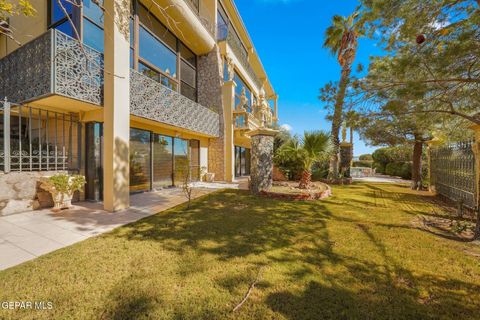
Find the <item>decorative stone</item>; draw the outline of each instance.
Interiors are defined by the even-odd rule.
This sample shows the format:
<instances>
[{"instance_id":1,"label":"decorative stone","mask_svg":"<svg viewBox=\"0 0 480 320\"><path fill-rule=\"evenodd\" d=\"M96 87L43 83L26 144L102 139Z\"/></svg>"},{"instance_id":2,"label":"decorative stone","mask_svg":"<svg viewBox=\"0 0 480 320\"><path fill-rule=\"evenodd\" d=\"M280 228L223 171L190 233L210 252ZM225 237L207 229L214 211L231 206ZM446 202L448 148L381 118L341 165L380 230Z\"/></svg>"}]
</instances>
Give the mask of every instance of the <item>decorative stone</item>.
<instances>
[{"instance_id":1,"label":"decorative stone","mask_svg":"<svg viewBox=\"0 0 480 320\"><path fill-rule=\"evenodd\" d=\"M251 191L255 194L270 190L272 186L273 174L272 175L273 167L273 151L274 137L277 131L269 129L259 129L250 133L252 142L251 157Z\"/></svg>"}]
</instances>

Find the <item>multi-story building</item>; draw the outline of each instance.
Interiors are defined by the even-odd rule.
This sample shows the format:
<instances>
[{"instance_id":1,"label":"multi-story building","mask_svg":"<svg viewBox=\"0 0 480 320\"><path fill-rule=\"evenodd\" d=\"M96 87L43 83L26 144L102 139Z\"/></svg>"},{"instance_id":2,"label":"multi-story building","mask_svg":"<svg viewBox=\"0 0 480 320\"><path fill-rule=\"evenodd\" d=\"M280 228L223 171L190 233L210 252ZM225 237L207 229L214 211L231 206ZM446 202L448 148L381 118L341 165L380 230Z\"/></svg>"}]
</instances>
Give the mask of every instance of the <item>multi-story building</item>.
<instances>
[{"instance_id":1,"label":"multi-story building","mask_svg":"<svg viewBox=\"0 0 480 320\"><path fill-rule=\"evenodd\" d=\"M0 188L11 188L6 181L16 174L19 179L32 179L50 171L80 172L87 177L85 200L103 201L105 209L113 211L128 207L131 192L148 191L179 184L187 172L194 181L207 172L217 181L233 181L237 177L249 174L251 139L248 133L260 127L275 125L277 118L277 97L233 0L103 0L99 7L94 0L72 1L32 0L37 13L34 17L15 17L10 19L9 26L14 32L14 40L2 35L0 39L0 97L5 97L0 126L1 149L0 154ZM5 196L3 206L9 207Z\"/></svg>"}]
</instances>

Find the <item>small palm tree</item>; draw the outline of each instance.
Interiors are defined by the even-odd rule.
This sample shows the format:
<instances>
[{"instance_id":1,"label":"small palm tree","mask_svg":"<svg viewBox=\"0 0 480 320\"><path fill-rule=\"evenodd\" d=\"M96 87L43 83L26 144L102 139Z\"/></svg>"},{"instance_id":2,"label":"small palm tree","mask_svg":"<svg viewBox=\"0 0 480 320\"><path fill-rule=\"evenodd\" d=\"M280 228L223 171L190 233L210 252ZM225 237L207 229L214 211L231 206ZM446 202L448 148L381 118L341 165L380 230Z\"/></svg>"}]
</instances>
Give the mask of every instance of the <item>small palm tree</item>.
<instances>
[{"instance_id":1,"label":"small palm tree","mask_svg":"<svg viewBox=\"0 0 480 320\"><path fill-rule=\"evenodd\" d=\"M331 131L332 145L329 174L330 178L337 178L339 174L339 158L340 142L339 133L342 120L343 106L347 87L350 80L351 69L356 53L358 44L357 40L361 32L361 24L359 20L360 12L356 10L352 15L345 17L337 15L333 16L332 25L325 31L325 41L323 46L329 50L332 55L336 55L339 63L342 68L341 77L336 98L334 112L332 119L332 127Z\"/></svg>"},{"instance_id":2,"label":"small palm tree","mask_svg":"<svg viewBox=\"0 0 480 320\"><path fill-rule=\"evenodd\" d=\"M310 132L305 132L303 138L301 139L296 136L291 139L278 149L277 156L289 161L300 162L302 166L302 174L299 186L300 189L307 189L311 183L311 174L312 166L321 159L324 154L328 151L330 137L328 133L321 131L314 131Z\"/></svg>"}]
</instances>

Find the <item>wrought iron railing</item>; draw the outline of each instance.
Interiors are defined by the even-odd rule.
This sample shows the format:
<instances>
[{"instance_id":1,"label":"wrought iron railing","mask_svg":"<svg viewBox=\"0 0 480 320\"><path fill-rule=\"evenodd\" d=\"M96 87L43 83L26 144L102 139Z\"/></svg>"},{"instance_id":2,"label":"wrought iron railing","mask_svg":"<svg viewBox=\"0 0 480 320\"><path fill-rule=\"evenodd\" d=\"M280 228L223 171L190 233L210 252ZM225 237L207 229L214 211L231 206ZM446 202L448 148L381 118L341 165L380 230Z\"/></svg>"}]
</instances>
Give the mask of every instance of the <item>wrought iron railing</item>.
<instances>
[{"instance_id":1,"label":"wrought iron railing","mask_svg":"<svg viewBox=\"0 0 480 320\"><path fill-rule=\"evenodd\" d=\"M473 149L473 141L467 141L440 147L435 147L430 150L430 157L431 185L434 186L437 193L470 209L475 209L478 203L477 195L476 170L480 169L475 167L475 157Z\"/></svg>"},{"instance_id":2,"label":"wrought iron railing","mask_svg":"<svg viewBox=\"0 0 480 320\"><path fill-rule=\"evenodd\" d=\"M211 136L219 136L219 114L212 110L195 102L175 91L170 90L158 82L132 69L130 71L130 110L131 114L137 116L160 122Z\"/></svg>"},{"instance_id":3,"label":"wrought iron railing","mask_svg":"<svg viewBox=\"0 0 480 320\"><path fill-rule=\"evenodd\" d=\"M79 170L81 143L81 125L77 115L72 113L68 114L21 105L3 101L0 105L0 171L7 173L13 171L28 171Z\"/></svg>"},{"instance_id":4,"label":"wrought iron railing","mask_svg":"<svg viewBox=\"0 0 480 320\"><path fill-rule=\"evenodd\" d=\"M0 98L6 97L10 100L20 103L28 102L54 94L61 95L101 106L103 102L103 54L81 43L77 40L55 29L50 29L49 31L27 43L0 60Z\"/></svg>"},{"instance_id":5,"label":"wrought iron railing","mask_svg":"<svg viewBox=\"0 0 480 320\"><path fill-rule=\"evenodd\" d=\"M258 88L262 88L262 81L258 77L248 61L248 52L238 35L235 31L232 26L223 24L217 26L217 41L226 41L237 58L240 62L247 73L257 87Z\"/></svg>"}]
</instances>

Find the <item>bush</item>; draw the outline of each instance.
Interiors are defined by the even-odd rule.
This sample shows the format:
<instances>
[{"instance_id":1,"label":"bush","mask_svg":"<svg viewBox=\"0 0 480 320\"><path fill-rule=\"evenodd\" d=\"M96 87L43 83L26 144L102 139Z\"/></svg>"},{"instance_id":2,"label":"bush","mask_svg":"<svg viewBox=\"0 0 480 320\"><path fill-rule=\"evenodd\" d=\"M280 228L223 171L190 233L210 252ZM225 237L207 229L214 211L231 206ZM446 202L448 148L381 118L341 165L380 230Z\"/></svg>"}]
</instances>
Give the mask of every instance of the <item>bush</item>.
<instances>
[{"instance_id":1,"label":"bush","mask_svg":"<svg viewBox=\"0 0 480 320\"><path fill-rule=\"evenodd\" d=\"M363 160L359 161L353 161L353 167L365 167L372 168L373 162L373 161L366 160Z\"/></svg>"},{"instance_id":2,"label":"bush","mask_svg":"<svg viewBox=\"0 0 480 320\"><path fill-rule=\"evenodd\" d=\"M317 181L328 178L329 165L329 161L327 158L314 164L313 168L312 169L312 181Z\"/></svg>"},{"instance_id":3,"label":"bush","mask_svg":"<svg viewBox=\"0 0 480 320\"><path fill-rule=\"evenodd\" d=\"M367 160L365 161L371 161L373 160L373 156L370 154L362 154L364 155L360 155L359 160L363 161Z\"/></svg>"},{"instance_id":4,"label":"bush","mask_svg":"<svg viewBox=\"0 0 480 320\"><path fill-rule=\"evenodd\" d=\"M391 162L386 165L385 170L385 174L392 176L397 176L406 179L411 179L412 174L412 163L410 162Z\"/></svg>"}]
</instances>

